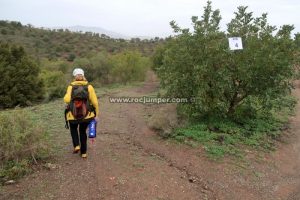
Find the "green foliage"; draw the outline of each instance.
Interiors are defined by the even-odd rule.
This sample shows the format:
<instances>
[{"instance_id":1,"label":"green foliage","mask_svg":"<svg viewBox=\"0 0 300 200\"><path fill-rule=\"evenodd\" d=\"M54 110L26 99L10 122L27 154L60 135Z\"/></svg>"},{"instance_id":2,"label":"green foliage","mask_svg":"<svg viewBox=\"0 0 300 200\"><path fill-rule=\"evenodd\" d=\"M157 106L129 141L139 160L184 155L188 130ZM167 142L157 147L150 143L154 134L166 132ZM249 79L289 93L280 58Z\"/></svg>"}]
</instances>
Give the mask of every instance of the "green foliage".
<instances>
[{"instance_id":1,"label":"green foliage","mask_svg":"<svg viewBox=\"0 0 300 200\"><path fill-rule=\"evenodd\" d=\"M106 53L99 53L94 56L90 58L90 60L95 70L90 73L92 73L96 76L95 79L102 84L107 84L111 83L110 77L112 68L113 66L112 67L111 57Z\"/></svg>"},{"instance_id":2,"label":"green foliage","mask_svg":"<svg viewBox=\"0 0 300 200\"><path fill-rule=\"evenodd\" d=\"M5 29L1 29L1 34L3 35L7 35L7 30Z\"/></svg>"},{"instance_id":3,"label":"green foliage","mask_svg":"<svg viewBox=\"0 0 300 200\"><path fill-rule=\"evenodd\" d=\"M112 67L111 58L107 53L99 53L97 54L92 56L88 58L81 58L75 59L74 64L74 66L82 67L85 72L86 77L88 81L93 82L99 82L102 84L106 84L110 83L110 75Z\"/></svg>"},{"instance_id":4,"label":"green foliage","mask_svg":"<svg viewBox=\"0 0 300 200\"><path fill-rule=\"evenodd\" d=\"M110 55L106 53L98 53L85 58L76 58L74 61L74 67L81 67L85 71L85 75L88 81L94 84L100 83L102 85L114 83L127 83L137 81L143 81L145 77L146 70L149 69L150 63L149 58L143 56L139 53L135 51L125 51L127 52Z\"/></svg>"},{"instance_id":5,"label":"green foliage","mask_svg":"<svg viewBox=\"0 0 300 200\"><path fill-rule=\"evenodd\" d=\"M20 161L7 161L0 169L0 182L5 182L6 179L14 180L24 176L25 175L31 172L30 164L29 160L25 159L24 159ZM2 177L3 179L3 180L1 179Z\"/></svg>"},{"instance_id":6,"label":"green foliage","mask_svg":"<svg viewBox=\"0 0 300 200\"><path fill-rule=\"evenodd\" d=\"M163 59L166 48L165 50L165 46L161 45L159 46L157 46L155 50L154 55L150 58L152 58L152 70L156 72L159 67L163 65Z\"/></svg>"},{"instance_id":7,"label":"green foliage","mask_svg":"<svg viewBox=\"0 0 300 200\"><path fill-rule=\"evenodd\" d=\"M38 153L46 148L46 144L42 143L46 136L44 129L40 125L40 124L32 120L28 114L21 110L12 110L9 112L4 112L0 114L1 133L0 146L0 155L1 161L14 160L20 160L24 158L38 157Z\"/></svg>"},{"instance_id":8,"label":"green foliage","mask_svg":"<svg viewBox=\"0 0 300 200\"><path fill-rule=\"evenodd\" d=\"M72 66L69 62L62 60L54 60L56 61L45 59L47 58L41 58L39 61L39 65L40 65L42 70L53 71L62 71L64 73L68 73L72 70Z\"/></svg>"},{"instance_id":9,"label":"green foliage","mask_svg":"<svg viewBox=\"0 0 300 200\"><path fill-rule=\"evenodd\" d=\"M244 149L251 148L268 151L274 149L274 139L279 138L282 129L288 121L288 118L297 100L289 96L280 100L285 102L285 104L280 105L280 110L279 112L275 105L271 112L266 113L261 110L256 113L254 118L244 118L236 119L211 117L191 122L185 127L175 129L173 133L170 137L180 142L188 144L193 144L194 141L203 145L210 158L216 159L224 157L226 155L232 155L240 158L244 153Z\"/></svg>"},{"instance_id":10,"label":"green foliage","mask_svg":"<svg viewBox=\"0 0 300 200\"><path fill-rule=\"evenodd\" d=\"M2 77L0 81L0 108L6 108L13 107L17 105L25 106L37 101L43 98L44 91L43 90L43 83L39 77L40 70L38 65L29 57L27 55L22 47L12 46L5 44L0 43L0 73Z\"/></svg>"},{"instance_id":11,"label":"green foliage","mask_svg":"<svg viewBox=\"0 0 300 200\"><path fill-rule=\"evenodd\" d=\"M68 71L69 73L69 68L70 68L68 64L64 62L60 63L59 66L58 71L60 71L64 73L65 75Z\"/></svg>"},{"instance_id":12,"label":"green foliage","mask_svg":"<svg viewBox=\"0 0 300 200\"><path fill-rule=\"evenodd\" d=\"M25 174L30 171L29 164L43 158L48 155L49 148L48 139L42 124L37 121L33 120L32 116L27 113L23 110L11 110L8 112L0 112L0 162L1 166L0 171L0 178L6 177L11 178L17 178Z\"/></svg>"},{"instance_id":13,"label":"green foliage","mask_svg":"<svg viewBox=\"0 0 300 200\"><path fill-rule=\"evenodd\" d=\"M89 33L72 32L66 29L55 29L53 30L36 28L29 24L25 26L18 22L0 20L0 41L6 41L11 40L18 44L22 44L28 53L37 58L43 57L52 60L61 59L72 62L75 58L88 56L90 52L107 52L115 54L127 50L133 51L137 50L147 56L152 54L155 46L163 41L163 39L149 40L144 40L138 39L131 43L127 40L123 39L117 39L111 38L105 35L101 36L97 33L87 32Z\"/></svg>"},{"instance_id":14,"label":"green foliage","mask_svg":"<svg viewBox=\"0 0 300 200\"><path fill-rule=\"evenodd\" d=\"M76 57L76 55L72 53L70 54L69 55L67 59L67 61L72 62L73 62ZM64 50L67 51L69 50Z\"/></svg>"},{"instance_id":15,"label":"green foliage","mask_svg":"<svg viewBox=\"0 0 300 200\"><path fill-rule=\"evenodd\" d=\"M116 82L121 83L126 83L124 84L134 81L143 81L145 77L146 70L148 69L150 64L148 58L142 56L140 53L136 52L127 52L113 56L112 60L113 64L112 75L115 83Z\"/></svg>"},{"instance_id":16,"label":"green foliage","mask_svg":"<svg viewBox=\"0 0 300 200\"><path fill-rule=\"evenodd\" d=\"M49 71L43 70L41 76L42 79L45 85L46 95L45 99L48 100L52 100L55 98L59 98L64 96L66 90L67 82L64 76L63 72L59 71Z\"/></svg>"},{"instance_id":17,"label":"green foliage","mask_svg":"<svg viewBox=\"0 0 300 200\"><path fill-rule=\"evenodd\" d=\"M253 118L256 112L254 109L259 105L260 109L267 111L273 106L272 102L290 93L294 70L293 66L294 58L295 46L290 36L293 26L285 25L274 34L275 27L268 24L266 13L260 17L254 18L252 12L248 12L246 7L238 7L235 17L227 26L227 33L220 31L219 26L221 18L219 10L213 10L211 6L211 2L208 1L201 19L195 16L192 17L193 31L179 28L174 21L170 23L177 35L167 43L163 49L159 49L155 55L154 60L154 66L160 78L162 86L167 90L167 95L174 97L183 97L195 99L195 103L185 104L180 105L181 111L191 118L198 118L215 115L222 118L227 117L238 118L235 116L243 117L248 114L250 109ZM230 51L228 48L228 37L238 36L242 38L244 49L237 51Z\"/></svg>"},{"instance_id":18,"label":"green foliage","mask_svg":"<svg viewBox=\"0 0 300 200\"><path fill-rule=\"evenodd\" d=\"M295 36L295 41L294 39L296 47L299 52L300 48L300 33L296 33Z\"/></svg>"}]
</instances>

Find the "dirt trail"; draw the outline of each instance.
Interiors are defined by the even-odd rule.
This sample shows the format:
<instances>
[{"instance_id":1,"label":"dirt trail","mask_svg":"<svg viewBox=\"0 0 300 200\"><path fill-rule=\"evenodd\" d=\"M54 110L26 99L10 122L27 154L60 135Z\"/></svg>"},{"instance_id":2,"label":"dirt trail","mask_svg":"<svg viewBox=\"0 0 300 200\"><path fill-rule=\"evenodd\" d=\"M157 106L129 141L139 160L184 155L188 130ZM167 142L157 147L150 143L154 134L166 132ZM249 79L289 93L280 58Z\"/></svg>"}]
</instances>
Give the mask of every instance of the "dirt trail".
<instances>
[{"instance_id":1,"label":"dirt trail","mask_svg":"<svg viewBox=\"0 0 300 200\"><path fill-rule=\"evenodd\" d=\"M158 84L153 74L149 72L148 79L142 87L127 89L121 92L100 98L101 119L98 128L98 135L96 143L88 146L88 160L83 160L77 155L70 154L71 142L66 143L65 154L57 160L58 168L50 171L42 170L21 180L16 185L6 186L0 192L0 199L92 199L117 200L121 199L136 200L140 199L159 200L181 200L222 199L226 200L289 199L300 199L300 108L298 105L296 117L292 117L290 133L285 133L288 138L285 143L278 143L278 150L272 153L258 155L250 152L248 157L249 163L245 166L230 159L219 162L212 161L207 158L202 148L192 148L185 145L179 145L169 141L160 139L147 125L147 118L160 106L154 105L109 103L109 96L129 96L136 97L146 95L157 90ZM293 94L300 98L300 91L298 87Z\"/></svg>"}]
</instances>

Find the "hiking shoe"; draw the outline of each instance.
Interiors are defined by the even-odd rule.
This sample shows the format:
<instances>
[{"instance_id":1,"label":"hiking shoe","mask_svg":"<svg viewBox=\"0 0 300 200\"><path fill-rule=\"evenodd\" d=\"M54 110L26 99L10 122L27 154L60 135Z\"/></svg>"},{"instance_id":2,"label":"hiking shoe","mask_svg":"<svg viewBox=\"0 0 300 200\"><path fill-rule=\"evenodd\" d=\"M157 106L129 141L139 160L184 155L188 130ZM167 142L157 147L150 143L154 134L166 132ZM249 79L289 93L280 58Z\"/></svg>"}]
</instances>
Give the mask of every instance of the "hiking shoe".
<instances>
[{"instance_id":1,"label":"hiking shoe","mask_svg":"<svg viewBox=\"0 0 300 200\"><path fill-rule=\"evenodd\" d=\"M73 151L74 154L78 153L80 150L80 146L76 146Z\"/></svg>"},{"instance_id":2,"label":"hiking shoe","mask_svg":"<svg viewBox=\"0 0 300 200\"><path fill-rule=\"evenodd\" d=\"M87 154L85 153L86 154L82 154L81 157L83 158L87 158Z\"/></svg>"}]
</instances>

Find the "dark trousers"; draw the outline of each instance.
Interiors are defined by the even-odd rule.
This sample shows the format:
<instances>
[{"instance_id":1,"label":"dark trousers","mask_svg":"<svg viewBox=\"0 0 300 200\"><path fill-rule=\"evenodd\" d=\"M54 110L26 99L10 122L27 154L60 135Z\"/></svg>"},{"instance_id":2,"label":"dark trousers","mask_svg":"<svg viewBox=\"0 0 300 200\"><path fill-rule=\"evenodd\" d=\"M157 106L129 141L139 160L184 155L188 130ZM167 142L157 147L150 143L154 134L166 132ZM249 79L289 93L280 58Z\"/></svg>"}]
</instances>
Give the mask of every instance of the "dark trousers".
<instances>
[{"instance_id":1,"label":"dark trousers","mask_svg":"<svg viewBox=\"0 0 300 200\"><path fill-rule=\"evenodd\" d=\"M79 145L80 145L80 149L81 153L81 154L85 154L87 150L87 136L86 131L89 124L89 122L81 122L79 123L70 123L70 130L72 138L74 148L75 147ZM78 132L78 125L79 127L79 135ZM80 139L80 144L79 143L79 137Z\"/></svg>"}]
</instances>

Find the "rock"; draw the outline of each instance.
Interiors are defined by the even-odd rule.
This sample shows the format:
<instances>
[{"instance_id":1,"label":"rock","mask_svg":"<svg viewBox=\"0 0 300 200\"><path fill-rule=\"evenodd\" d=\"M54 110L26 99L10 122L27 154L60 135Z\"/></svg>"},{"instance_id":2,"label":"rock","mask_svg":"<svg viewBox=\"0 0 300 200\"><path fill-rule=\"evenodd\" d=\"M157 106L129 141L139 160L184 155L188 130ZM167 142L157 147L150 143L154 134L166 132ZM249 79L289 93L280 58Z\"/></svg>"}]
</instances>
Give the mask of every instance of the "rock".
<instances>
[{"instance_id":1,"label":"rock","mask_svg":"<svg viewBox=\"0 0 300 200\"><path fill-rule=\"evenodd\" d=\"M10 181L7 181L3 184L7 185L11 185L16 183L16 181L12 180L8 180Z\"/></svg>"},{"instance_id":2,"label":"rock","mask_svg":"<svg viewBox=\"0 0 300 200\"><path fill-rule=\"evenodd\" d=\"M197 181L197 178L192 176L190 177L189 178L189 182L194 183Z\"/></svg>"},{"instance_id":3,"label":"rock","mask_svg":"<svg viewBox=\"0 0 300 200\"><path fill-rule=\"evenodd\" d=\"M47 163L44 165L46 169L51 170L57 169L59 167L56 165L51 163Z\"/></svg>"},{"instance_id":4,"label":"rock","mask_svg":"<svg viewBox=\"0 0 300 200\"><path fill-rule=\"evenodd\" d=\"M203 185L202 188L205 190L209 190L208 186L207 185Z\"/></svg>"}]
</instances>

